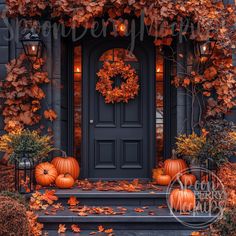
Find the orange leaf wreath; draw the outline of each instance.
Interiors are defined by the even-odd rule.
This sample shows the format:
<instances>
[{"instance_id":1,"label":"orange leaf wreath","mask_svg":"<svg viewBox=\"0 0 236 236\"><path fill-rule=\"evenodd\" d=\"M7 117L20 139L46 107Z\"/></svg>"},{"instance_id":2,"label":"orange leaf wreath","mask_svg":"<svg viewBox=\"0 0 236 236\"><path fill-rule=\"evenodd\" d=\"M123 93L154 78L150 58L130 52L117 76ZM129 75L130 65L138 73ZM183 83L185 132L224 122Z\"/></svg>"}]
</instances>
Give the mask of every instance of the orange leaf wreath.
<instances>
[{"instance_id":1,"label":"orange leaf wreath","mask_svg":"<svg viewBox=\"0 0 236 236\"><path fill-rule=\"evenodd\" d=\"M103 65L103 68L99 70L97 74L99 78L99 80L96 85L96 90L100 92L105 98L105 103L125 102L127 103L129 99L134 99L137 94L138 96L139 87L138 80L138 76L135 70L135 69L132 68L130 64L125 64L123 60L119 60L111 63L109 61L105 61ZM117 76L120 75L122 80L124 80L119 87L113 87L114 81L110 78L115 77Z\"/></svg>"}]
</instances>

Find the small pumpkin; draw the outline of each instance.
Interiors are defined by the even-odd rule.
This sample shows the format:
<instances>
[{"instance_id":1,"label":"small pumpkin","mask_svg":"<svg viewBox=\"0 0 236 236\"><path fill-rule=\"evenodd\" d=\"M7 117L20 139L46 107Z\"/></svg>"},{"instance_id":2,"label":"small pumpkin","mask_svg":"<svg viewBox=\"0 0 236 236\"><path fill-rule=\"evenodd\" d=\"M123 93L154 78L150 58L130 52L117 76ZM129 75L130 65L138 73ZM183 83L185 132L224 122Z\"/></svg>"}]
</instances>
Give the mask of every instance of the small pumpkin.
<instances>
[{"instance_id":1,"label":"small pumpkin","mask_svg":"<svg viewBox=\"0 0 236 236\"><path fill-rule=\"evenodd\" d=\"M57 177L55 182L56 186L60 188L65 189L73 187L74 183L75 182L73 178L70 174L66 173L67 174L61 174Z\"/></svg>"},{"instance_id":2,"label":"small pumpkin","mask_svg":"<svg viewBox=\"0 0 236 236\"><path fill-rule=\"evenodd\" d=\"M193 191L189 189L185 188L177 176L177 179L180 185L180 189L176 189L172 190L169 197L169 201L171 208L176 210L179 211L185 212L190 211L194 209L196 205L196 198Z\"/></svg>"},{"instance_id":3,"label":"small pumpkin","mask_svg":"<svg viewBox=\"0 0 236 236\"><path fill-rule=\"evenodd\" d=\"M182 182L185 186L194 185L196 181L196 176L192 174L186 174L182 175L180 179L181 179Z\"/></svg>"},{"instance_id":4,"label":"small pumpkin","mask_svg":"<svg viewBox=\"0 0 236 236\"><path fill-rule=\"evenodd\" d=\"M158 175L156 179L156 183L159 185L161 185L165 186L169 185L171 181L171 177L169 175L161 174L163 175Z\"/></svg>"},{"instance_id":5,"label":"small pumpkin","mask_svg":"<svg viewBox=\"0 0 236 236\"><path fill-rule=\"evenodd\" d=\"M80 169L78 161L73 157L68 157L64 151L60 151L62 152L62 156L57 157L53 158L54 159L50 162L54 165L58 172L58 174L65 174L69 173L74 179L75 180L77 179L80 173Z\"/></svg>"},{"instance_id":6,"label":"small pumpkin","mask_svg":"<svg viewBox=\"0 0 236 236\"><path fill-rule=\"evenodd\" d=\"M169 159L165 160L164 165L164 170L165 174L170 175L172 179L179 173L185 169L187 168L187 166L186 162L182 159L177 159L176 157L175 150L172 150L172 155L171 159Z\"/></svg>"},{"instance_id":7,"label":"small pumpkin","mask_svg":"<svg viewBox=\"0 0 236 236\"><path fill-rule=\"evenodd\" d=\"M162 168L155 168L157 169L153 169L152 174L153 180L156 180L160 174L161 175L164 174L164 169Z\"/></svg>"},{"instance_id":8,"label":"small pumpkin","mask_svg":"<svg viewBox=\"0 0 236 236\"><path fill-rule=\"evenodd\" d=\"M53 183L58 175L56 168L52 164L48 162L43 162L45 163L40 163L40 164L36 166L35 171L35 178L37 183L43 186L48 186Z\"/></svg>"}]
</instances>

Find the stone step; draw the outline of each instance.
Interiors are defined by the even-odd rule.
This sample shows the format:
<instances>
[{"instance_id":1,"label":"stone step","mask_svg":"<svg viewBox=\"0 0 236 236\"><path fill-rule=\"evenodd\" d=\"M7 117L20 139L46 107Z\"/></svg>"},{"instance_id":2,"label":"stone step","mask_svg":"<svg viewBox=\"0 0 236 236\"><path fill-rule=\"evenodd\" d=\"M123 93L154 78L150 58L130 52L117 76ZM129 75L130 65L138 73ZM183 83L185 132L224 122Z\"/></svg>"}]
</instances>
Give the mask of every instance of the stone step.
<instances>
[{"instance_id":1,"label":"stone step","mask_svg":"<svg viewBox=\"0 0 236 236\"><path fill-rule=\"evenodd\" d=\"M55 195L58 196L60 202L62 202L65 206L70 196L74 196L80 201L80 205L107 206L119 206L123 205L132 206L155 206L165 204L167 195L166 188L162 188L161 191L150 191L130 192L126 192L104 191L100 191L94 190L88 191L84 191L77 189L68 189L64 190L60 189L56 189Z\"/></svg>"},{"instance_id":2,"label":"stone step","mask_svg":"<svg viewBox=\"0 0 236 236\"><path fill-rule=\"evenodd\" d=\"M49 215L44 212L39 212L39 216L38 218L39 222L43 223L45 230L53 230L57 229L59 224L66 224L69 229L71 224L78 224L82 230L96 230L100 224L106 228L112 228L115 230L148 230L150 229L155 230L189 230L189 228L179 222L170 212L168 208L160 208L152 206L146 207L143 212L138 212L135 210L138 206L134 207L128 206L121 206L127 209L126 213L122 215L95 215L81 216L75 212L71 212L66 206L63 211L59 211L54 215ZM198 224L214 220L214 216L210 216L206 214L200 214L196 216L190 215L182 215L178 214L178 219L186 222ZM112 206L114 212L119 212L116 206ZM50 209L47 209L47 212L50 212Z\"/></svg>"},{"instance_id":3,"label":"stone step","mask_svg":"<svg viewBox=\"0 0 236 236\"><path fill-rule=\"evenodd\" d=\"M134 230L114 230L113 236L114 235L115 236L190 236L191 234L194 230L180 230L176 231L170 230L153 230L149 229L151 230L138 230L140 231ZM67 233L62 234L65 236L88 236L93 231L88 231L86 230L82 231L79 233L74 233L69 230L65 232ZM45 235L52 236L57 236L58 234L56 230L48 230L44 232L48 234ZM99 233L95 234L92 235L96 236L107 236L107 234L103 233Z\"/></svg>"}]
</instances>

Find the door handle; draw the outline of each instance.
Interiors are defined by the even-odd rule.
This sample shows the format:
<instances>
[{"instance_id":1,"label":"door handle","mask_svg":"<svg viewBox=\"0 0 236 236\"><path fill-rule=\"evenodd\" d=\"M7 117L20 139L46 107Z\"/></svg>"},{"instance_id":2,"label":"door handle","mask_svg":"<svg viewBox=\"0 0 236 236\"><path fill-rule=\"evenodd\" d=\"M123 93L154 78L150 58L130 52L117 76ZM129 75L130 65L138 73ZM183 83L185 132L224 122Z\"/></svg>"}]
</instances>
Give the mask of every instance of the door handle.
<instances>
[{"instance_id":1,"label":"door handle","mask_svg":"<svg viewBox=\"0 0 236 236\"><path fill-rule=\"evenodd\" d=\"M91 119L89 123L92 124L94 123L94 120Z\"/></svg>"}]
</instances>

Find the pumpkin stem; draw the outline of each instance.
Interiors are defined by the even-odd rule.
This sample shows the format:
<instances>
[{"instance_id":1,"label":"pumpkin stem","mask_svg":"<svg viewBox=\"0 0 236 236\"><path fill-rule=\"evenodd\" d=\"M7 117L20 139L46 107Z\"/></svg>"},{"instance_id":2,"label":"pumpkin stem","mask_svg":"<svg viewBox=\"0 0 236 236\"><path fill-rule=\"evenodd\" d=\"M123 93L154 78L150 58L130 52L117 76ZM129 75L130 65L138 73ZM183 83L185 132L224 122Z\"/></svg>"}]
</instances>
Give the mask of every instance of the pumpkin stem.
<instances>
[{"instance_id":1,"label":"pumpkin stem","mask_svg":"<svg viewBox=\"0 0 236 236\"><path fill-rule=\"evenodd\" d=\"M48 174L48 170L44 170L43 172L45 176L46 175Z\"/></svg>"}]
</instances>

